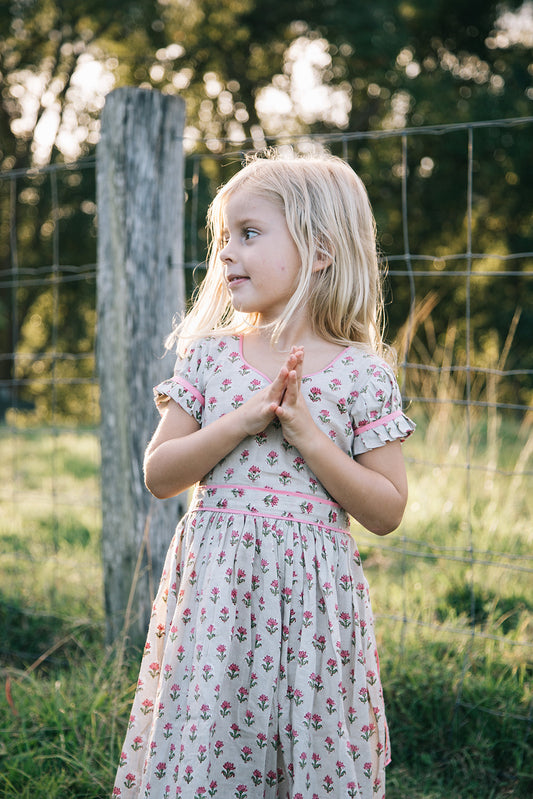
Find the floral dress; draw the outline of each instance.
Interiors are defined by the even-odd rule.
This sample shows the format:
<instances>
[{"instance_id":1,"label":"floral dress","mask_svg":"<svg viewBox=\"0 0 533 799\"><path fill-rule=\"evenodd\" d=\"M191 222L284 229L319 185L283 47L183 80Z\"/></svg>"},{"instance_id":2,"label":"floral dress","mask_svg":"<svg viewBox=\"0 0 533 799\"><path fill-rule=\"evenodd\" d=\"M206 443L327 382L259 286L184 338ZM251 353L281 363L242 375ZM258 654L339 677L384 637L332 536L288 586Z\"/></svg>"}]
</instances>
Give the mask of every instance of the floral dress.
<instances>
[{"instance_id":1,"label":"floral dress","mask_svg":"<svg viewBox=\"0 0 533 799\"><path fill-rule=\"evenodd\" d=\"M145 799L322 799L327 796L382 799L389 746L368 588L348 516L319 483L299 453L284 438L277 419L260 434L246 439L203 479L172 540L153 610L130 720L112 796ZM347 347L322 371L302 377L301 387L316 423L351 457L409 435L415 426L402 412L399 390L391 371L381 359L359 348ZM245 361L239 336L214 336L199 340L177 364L175 375L155 388L157 404L173 399L203 426L231 411L268 383L268 378Z\"/></svg>"}]
</instances>

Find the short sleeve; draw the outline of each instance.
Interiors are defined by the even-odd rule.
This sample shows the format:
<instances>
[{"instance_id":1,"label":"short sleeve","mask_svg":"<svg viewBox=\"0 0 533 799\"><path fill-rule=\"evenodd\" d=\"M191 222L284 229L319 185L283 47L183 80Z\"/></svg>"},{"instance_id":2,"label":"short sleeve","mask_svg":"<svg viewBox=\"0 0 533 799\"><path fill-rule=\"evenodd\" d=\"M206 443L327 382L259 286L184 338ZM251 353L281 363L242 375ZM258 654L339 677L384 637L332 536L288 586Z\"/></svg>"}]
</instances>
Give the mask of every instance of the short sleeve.
<instances>
[{"instance_id":1,"label":"short sleeve","mask_svg":"<svg viewBox=\"0 0 533 799\"><path fill-rule=\"evenodd\" d=\"M178 358L175 365L173 376L161 382L153 388L155 402L160 413L171 398L200 424L202 423L203 411L205 403L204 394L205 389L204 385L205 377L202 367L204 357L202 341L189 350L185 358Z\"/></svg>"},{"instance_id":2,"label":"short sleeve","mask_svg":"<svg viewBox=\"0 0 533 799\"><path fill-rule=\"evenodd\" d=\"M389 366L383 362L371 363L367 370L367 379L359 390L351 411L354 434L353 451L354 456L379 447L387 443L398 439L403 441L413 432L416 426L405 414L402 409L402 398L397 382Z\"/></svg>"}]
</instances>

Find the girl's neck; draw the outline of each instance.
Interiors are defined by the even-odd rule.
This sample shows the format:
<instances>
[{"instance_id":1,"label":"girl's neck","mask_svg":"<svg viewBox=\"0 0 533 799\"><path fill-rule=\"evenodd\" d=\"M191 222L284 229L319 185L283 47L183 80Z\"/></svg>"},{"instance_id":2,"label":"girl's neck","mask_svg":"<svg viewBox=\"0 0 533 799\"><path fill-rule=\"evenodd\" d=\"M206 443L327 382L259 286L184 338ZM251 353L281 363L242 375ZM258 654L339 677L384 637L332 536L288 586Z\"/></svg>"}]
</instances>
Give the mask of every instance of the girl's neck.
<instances>
[{"instance_id":1,"label":"girl's neck","mask_svg":"<svg viewBox=\"0 0 533 799\"><path fill-rule=\"evenodd\" d=\"M302 346L304 350L304 360L303 371L305 375L320 371L328 365L345 347L325 340L315 335L309 326L291 325L289 329L284 330L278 341L272 343L271 329L259 326L244 334L242 338L242 355L247 363L273 380L286 360L292 346Z\"/></svg>"}]
</instances>

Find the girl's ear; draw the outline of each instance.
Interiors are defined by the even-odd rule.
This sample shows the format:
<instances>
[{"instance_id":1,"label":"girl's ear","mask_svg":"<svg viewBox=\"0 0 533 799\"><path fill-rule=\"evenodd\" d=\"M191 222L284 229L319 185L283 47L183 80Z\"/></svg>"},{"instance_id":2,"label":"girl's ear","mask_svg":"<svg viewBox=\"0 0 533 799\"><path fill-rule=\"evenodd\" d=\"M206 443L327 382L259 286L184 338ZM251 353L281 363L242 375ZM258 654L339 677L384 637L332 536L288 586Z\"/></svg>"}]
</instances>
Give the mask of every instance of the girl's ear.
<instances>
[{"instance_id":1,"label":"girl's ear","mask_svg":"<svg viewBox=\"0 0 533 799\"><path fill-rule=\"evenodd\" d=\"M332 264L333 260L333 256L326 247L318 245L315 254L315 258L313 264L313 272L321 271L327 268Z\"/></svg>"}]
</instances>

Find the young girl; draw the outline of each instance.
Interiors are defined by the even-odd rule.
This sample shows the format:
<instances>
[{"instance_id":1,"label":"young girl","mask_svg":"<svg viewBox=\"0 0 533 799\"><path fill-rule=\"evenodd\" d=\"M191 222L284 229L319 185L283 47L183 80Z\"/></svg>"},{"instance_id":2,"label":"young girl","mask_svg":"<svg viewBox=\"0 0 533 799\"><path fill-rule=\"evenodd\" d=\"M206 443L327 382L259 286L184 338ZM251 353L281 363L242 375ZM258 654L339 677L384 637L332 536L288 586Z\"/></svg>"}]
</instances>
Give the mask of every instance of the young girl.
<instances>
[{"instance_id":1,"label":"young girl","mask_svg":"<svg viewBox=\"0 0 533 799\"><path fill-rule=\"evenodd\" d=\"M153 612L129 726L113 795L120 798L319 799L327 797L383 798L389 746L368 588L350 526L350 516L379 536L393 531L401 520L408 494L400 443L415 427L402 411L399 391L390 367L383 361L380 331L381 292L373 216L362 183L348 165L333 156L281 159L272 154L251 161L220 190L210 209L211 248L208 271L195 305L175 333L179 355L174 376L154 389L162 418L145 455L146 486L158 498L170 497L196 483L193 500L172 541Z\"/></svg>"}]
</instances>

